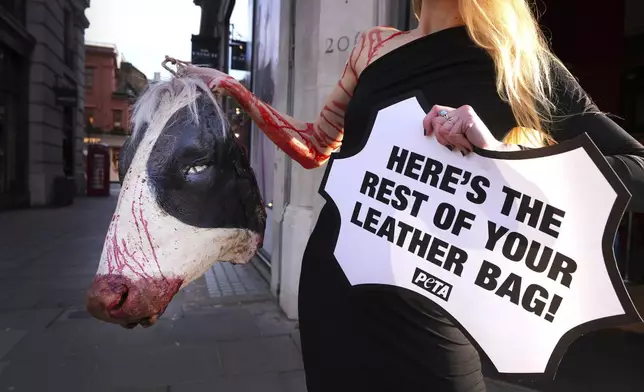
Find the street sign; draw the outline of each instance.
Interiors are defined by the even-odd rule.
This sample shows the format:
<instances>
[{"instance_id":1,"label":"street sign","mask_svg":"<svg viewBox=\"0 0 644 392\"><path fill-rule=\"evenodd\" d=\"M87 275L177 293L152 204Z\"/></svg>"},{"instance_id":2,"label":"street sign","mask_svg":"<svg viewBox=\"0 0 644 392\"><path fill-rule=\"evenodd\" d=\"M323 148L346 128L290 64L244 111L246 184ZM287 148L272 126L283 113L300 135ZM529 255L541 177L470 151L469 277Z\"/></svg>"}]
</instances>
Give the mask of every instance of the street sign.
<instances>
[{"instance_id":1,"label":"street sign","mask_svg":"<svg viewBox=\"0 0 644 392\"><path fill-rule=\"evenodd\" d=\"M230 40L231 56L231 69L243 71L249 71L250 69L249 59L248 52L248 43L244 41L234 40Z\"/></svg>"},{"instance_id":2,"label":"street sign","mask_svg":"<svg viewBox=\"0 0 644 392\"><path fill-rule=\"evenodd\" d=\"M192 35L192 57L191 62L196 65L205 66L211 68L220 69L220 57L221 39L217 38L198 35Z\"/></svg>"}]
</instances>

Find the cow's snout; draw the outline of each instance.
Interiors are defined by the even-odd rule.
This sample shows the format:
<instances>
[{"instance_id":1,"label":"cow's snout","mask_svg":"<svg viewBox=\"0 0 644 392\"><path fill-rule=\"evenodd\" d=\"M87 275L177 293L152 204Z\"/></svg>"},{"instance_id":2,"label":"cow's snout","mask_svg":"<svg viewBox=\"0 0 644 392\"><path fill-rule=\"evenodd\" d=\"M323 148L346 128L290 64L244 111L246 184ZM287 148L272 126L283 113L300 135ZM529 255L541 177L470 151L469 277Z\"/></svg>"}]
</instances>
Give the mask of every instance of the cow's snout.
<instances>
[{"instance_id":1,"label":"cow's snout","mask_svg":"<svg viewBox=\"0 0 644 392\"><path fill-rule=\"evenodd\" d=\"M96 279L90 288L87 298L87 309L95 317L102 319L108 318L113 319L119 318L122 312L123 306L127 300L129 292L127 279L121 276L112 276L111 279Z\"/></svg>"},{"instance_id":2,"label":"cow's snout","mask_svg":"<svg viewBox=\"0 0 644 392\"><path fill-rule=\"evenodd\" d=\"M169 280L165 278L133 280L121 275L102 275L96 277L89 289L86 300L87 311L96 318L108 322L118 324L127 328L133 328L140 324L144 327L148 327L155 323L157 319L163 312L181 285L181 281L177 279Z\"/></svg>"}]
</instances>

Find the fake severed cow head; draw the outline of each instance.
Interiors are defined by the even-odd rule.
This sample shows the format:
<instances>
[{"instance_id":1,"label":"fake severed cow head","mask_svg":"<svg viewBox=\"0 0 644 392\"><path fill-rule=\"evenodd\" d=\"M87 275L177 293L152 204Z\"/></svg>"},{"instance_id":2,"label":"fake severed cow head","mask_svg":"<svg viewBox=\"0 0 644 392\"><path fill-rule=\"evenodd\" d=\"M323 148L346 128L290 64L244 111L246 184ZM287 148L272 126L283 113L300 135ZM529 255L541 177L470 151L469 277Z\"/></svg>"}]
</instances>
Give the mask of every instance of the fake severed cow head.
<instances>
[{"instance_id":1,"label":"fake severed cow head","mask_svg":"<svg viewBox=\"0 0 644 392\"><path fill-rule=\"evenodd\" d=\"M241 147L228 129L225 118L213 95L199 78L182 77L154 84L140 97L133 111L132 136L124 146L119 167L122 185L117 206L108 230L98 270L87 295L87 310L99 319L132 328L139 324L150 326L161 315L178 290L200 276L215 262L247 263L260 246L265 227L266 215L254 174Z\"/></svg>"}]
</instances>

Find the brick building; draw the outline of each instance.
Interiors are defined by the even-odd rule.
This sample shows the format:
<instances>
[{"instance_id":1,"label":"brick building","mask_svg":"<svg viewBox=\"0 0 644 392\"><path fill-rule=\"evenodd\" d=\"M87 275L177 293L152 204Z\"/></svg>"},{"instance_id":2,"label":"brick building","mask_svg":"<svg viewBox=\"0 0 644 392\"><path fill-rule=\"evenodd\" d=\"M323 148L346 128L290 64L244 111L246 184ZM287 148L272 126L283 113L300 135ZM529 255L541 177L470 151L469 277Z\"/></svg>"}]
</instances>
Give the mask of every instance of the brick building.
<instances>
[{"instance_id":1,"label":"brick building","mask_svg":"<svg viewBox=\"0 0 644 392\"><path fill-rule=\"evenodd\" d=\"M69 201L75 193L83 193L84 185L81 154L83 132L82 111L83 105L84 31L90 25L83 12L89 7L89 0L63 0L54 2L42 0L0 0L0 209L64 203Z\"/></svg>"},{"instance_id":2,"label":"brick building","mask_svg":"<svg viewBox=\"0 0 644 392\"><path fill-rule=\"evenodd\" d=\"M148 85L147 77L129 62L119 62L119 56L116 47L112 45L97 45L86 45L85 50L86 55L85 70L85 110L86 144L97 143L107 144L110 148L111 165L110 172L110 180L114 182L118 181L118 154L126 139L129 129L130 108L135 99Z\"/></svg>"}]
</instances>

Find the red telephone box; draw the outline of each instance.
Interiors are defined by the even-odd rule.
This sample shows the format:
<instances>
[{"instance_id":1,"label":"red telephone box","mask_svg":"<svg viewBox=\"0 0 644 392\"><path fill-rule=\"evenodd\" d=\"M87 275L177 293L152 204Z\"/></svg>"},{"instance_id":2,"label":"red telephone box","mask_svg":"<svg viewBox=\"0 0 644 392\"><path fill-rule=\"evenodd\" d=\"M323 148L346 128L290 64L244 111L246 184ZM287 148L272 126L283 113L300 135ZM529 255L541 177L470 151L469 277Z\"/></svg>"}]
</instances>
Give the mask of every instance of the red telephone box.
<instances>
[{"instance_id":1,"label":"red telephone box","mask_svg":"<svg viewBox=\"0 0 644 392\"><path fill-rule=\"evenodd\" d=\"M89 144L87 148L87 196L110 196L110 160L109 147L104 144Z\"/></svg>"}]
</instances>

